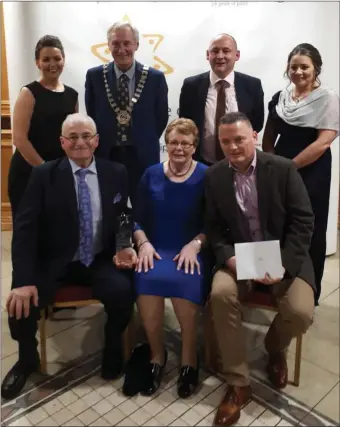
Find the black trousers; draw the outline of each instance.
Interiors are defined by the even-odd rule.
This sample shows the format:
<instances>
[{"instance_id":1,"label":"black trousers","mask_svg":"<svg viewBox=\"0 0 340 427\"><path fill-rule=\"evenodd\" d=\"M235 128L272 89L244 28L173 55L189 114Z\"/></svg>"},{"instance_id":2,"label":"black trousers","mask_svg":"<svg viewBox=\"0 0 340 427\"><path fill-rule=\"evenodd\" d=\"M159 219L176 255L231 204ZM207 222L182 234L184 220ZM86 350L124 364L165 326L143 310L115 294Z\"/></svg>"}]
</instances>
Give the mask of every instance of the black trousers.
<instances>
[{"instance_id":1,"label":"black trousers","mask_svg":"<svg viewBox=\"0 0 340 427\"><path fill-rule=\"evenodd\" d=\"M314 270L316 287L315 302L317 304L320 298L326 255L326 247L327 231L329 208L330 186L330 178L329 181L324 182L324 185L321 185L317 188L307 188L315 218L314 223L314 228L309 253L312 260Z\"/></svg>"},{"instance_id":2,"label":"black trousers","mask_svg":"<svg viewBox=\"0 0 340 427\"><path fill-rule=\"evenodd\" d=\"M145 168L142 167L138 158L137 152L135 147L131 145L127 145L125 146L117 146L112 148L110 155L110 160L118 162L122 164L126 167L128 172L129 186L129 195L132 206L136 198L136 194L139 182L144 172Z\"/></svg>"},{"instance_id":3,"label":"black trousers","mask_svg":"<svg viewBox=\"0 0 340 427\"><path fill-rule=\"evenodd\" d=\"M101 301L107 314L107 321L105 327L105 347L111 351L121 350L121 335L129 323L131 318L134 300L133 284L132 279L134 274L130 271L125 271L116 269L111 260L105 260L100 257L96 257L94 261L88 268L83 265L79 261L70 263L57 281L57 287L65 286L65 284L70 283L93 287L93 297ZM22 318L18 320L14 317L9 319L9 326L12 338L19 342L19 358L20 362L27 364L33 363L36 357L36 352L37 342L35 337L37 330L37 323L40 311L53 301L53 295L48 292L44 292L44 287L49 286L48 282L43 284L37 284L39 296L39 306L38 308L31 305L30 313L28 318Z\"/></svg>"}]
</instances>

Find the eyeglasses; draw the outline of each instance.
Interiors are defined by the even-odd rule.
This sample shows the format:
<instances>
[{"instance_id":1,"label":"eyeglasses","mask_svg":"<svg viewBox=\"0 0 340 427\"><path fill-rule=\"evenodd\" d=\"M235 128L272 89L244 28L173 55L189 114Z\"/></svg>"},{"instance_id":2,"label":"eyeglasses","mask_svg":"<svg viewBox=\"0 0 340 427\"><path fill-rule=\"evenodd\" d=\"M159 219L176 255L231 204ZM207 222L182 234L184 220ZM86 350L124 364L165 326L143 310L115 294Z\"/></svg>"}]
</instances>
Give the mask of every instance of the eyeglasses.
<instances>
[{"instance_id":1,"label":"eyeglasses","mask_svg":"<svg viewBox=\"0 0 340 427\"><path fill-rule=\"evenodd\" d=\"M77 143L79 139L81 139L85 142L88 142L94 138L97 134L97 133L93 135L88 134L78 135L73 135L69 137L63 136L62 134L62 137L72 142L73 143Z\"/></svg>"},{"instance_id":2,"label":"eyeglasses","mask_svg":"<svg viewBox=\"0 0 340 427\"><path fill-rule=\"evenodd\" d=\"M167 143L167 146L170 146L172 148L182 147L184 149L182 150L187 150L194 145L186 142L179 142L174 141Z\"/></svg>"}]
</instances>

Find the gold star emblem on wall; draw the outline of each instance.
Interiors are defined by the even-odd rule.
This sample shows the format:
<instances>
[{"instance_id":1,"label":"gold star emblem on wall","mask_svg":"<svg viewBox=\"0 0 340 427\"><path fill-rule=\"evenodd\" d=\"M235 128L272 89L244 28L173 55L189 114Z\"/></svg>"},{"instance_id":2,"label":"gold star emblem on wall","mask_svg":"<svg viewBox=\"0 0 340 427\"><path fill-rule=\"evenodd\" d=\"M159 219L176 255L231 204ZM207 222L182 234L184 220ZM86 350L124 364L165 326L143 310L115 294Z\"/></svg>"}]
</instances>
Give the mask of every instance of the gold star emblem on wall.
<instances>
[{"instance_id":1,"label":"gold star emblem on wall","mask_svg":"<svg viewBox=\"0 0 340 427\"><path fill-rule=\"evenodd\" d=\"M156 69L161 70L165 75L173 73L174 69L157 55L155 54L160 44L163 42L164 36L160 34L142 34L142 37L147 40L148 44L152 46L153 60L154 62L151 66ZM104 63L108 63L112 60L110 51L106 43L99 43L101 44L91 45L91 52L99 59ZM122 20L131 23L129 18L126 14Z\"/></svg>"}]
</instances>

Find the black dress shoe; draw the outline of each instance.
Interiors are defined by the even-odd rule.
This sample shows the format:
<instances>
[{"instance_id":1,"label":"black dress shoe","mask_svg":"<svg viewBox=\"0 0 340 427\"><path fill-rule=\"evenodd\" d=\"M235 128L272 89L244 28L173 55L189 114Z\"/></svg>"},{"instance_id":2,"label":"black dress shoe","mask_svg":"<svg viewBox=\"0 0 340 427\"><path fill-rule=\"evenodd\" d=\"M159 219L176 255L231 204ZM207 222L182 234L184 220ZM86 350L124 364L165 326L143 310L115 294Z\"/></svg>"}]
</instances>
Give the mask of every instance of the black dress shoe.
<instances>
[{"instance_id":1,"label":"black dress shoe","mask_svg":"<svg viewBox=\"0 0 340 427\"><path fill-rule=\"evenodd\" d=\"M196 389L198 384L199 370L199 361L197 358L197 366L198 367L194 368L188 365L189 366L182 366L180 372L177 382L177 390L179 397L184 398L188 398L194 393Z\"/></svg>"},{"instance_id":2,"label":"black dress shoe","mask_svg":"<svg viewBox=\"0 0 340 427\"><path fill-rule=\"evenodd\" d=\"M142 390L148 382L150 376L148 371L150 363L150 348L148 342L138 346L133 350L130 360L128 361L124 370L125 372L125 376L122 391L124 395L130 397L134 396Z\"/></svg>"},{"instance_id":3,"label":"black dress shoe","mask_svg":"<svg viewBox=\"0 0 340 427\"><path fill-rule=\"evenodd\" d=\"M9 400L13 399L18 396L21 391L25 385L27 380L30 375L38 370L40 362L38 357L37 361L33 364L29 366L25 366L19 361L15 364L7 374L4 379L2 383L1 390L1 395L4 399Z\"/></svg>"},{"instance_id":4,"label":"black dress shoe","mask_svg":"<svg viewBox=\"0 0 340 427\"><path fill-rule=\"evenodd\" d=\"M150 396L156 392L159 389L163 375L164 369L166 365L168 356L166 349L165 351L165 356L164 363L161 367L161 365L157 363L149 363L149 367L148 369L149 373L148 378L145 385L142 389L141 391L141 395L146 396Z\"/></svg>"},{"instance_id":5,"label":"black dress shoe","mask_svg":"<svg viewBox=\"0 0 340 427\"><path fill-rule=\"evenodd\" d=\"M122 374L123 370L123 358L121 353L120 348L115 350L104 348L103 353L101 369L101 377L106 380L114 380L118 378Z\"/></svg>"}]
</instances>

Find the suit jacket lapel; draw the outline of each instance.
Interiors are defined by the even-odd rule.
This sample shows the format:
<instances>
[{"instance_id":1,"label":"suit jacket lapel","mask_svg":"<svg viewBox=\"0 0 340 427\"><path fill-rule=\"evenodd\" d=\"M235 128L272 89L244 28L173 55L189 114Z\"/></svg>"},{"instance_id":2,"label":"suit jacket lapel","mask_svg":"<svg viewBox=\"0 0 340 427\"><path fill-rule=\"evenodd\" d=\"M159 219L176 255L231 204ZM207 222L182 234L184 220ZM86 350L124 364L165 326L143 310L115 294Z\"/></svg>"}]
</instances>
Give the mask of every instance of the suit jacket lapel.
<instances>
[{"instance_id":1,"label":"suit jacket lapel","mask_svg":"<svg viewBox=\"0 0 340 427\"><path fill-rule=\"evenodd\" d=\"M117 90L116 75L114 69L114 62L110 62L108 66L107 80L108 80L109 87L114 98L116 97Z\"/></svg>"},{"instance_id":2,"label":"suit jacket lapel","mask_svg":"<svg viewBox=\"0 0 340 427\"><path fill-rule=\"evenodd\" d=\"M234 183L234 171L229 165L227 160L224 160L223 176L220 177L222 183L221 188L220 200L221 200L222 213L227 220L230 228L233 232L232 234L236 235L239 241L243 241L248 240L244 231L242 215L236 198Z\"/></svg>"},{"instance_id":3,"label":"suit jacket lapel","mask_svg":"<svg viewBox=\"0 0 340 427\"><path fill-rule=\"evenodd\" d=\"M270 176L271 172L270 167L267 162L263 157L262 151L257 150L256 180L257 191L258 199L258 207L260 219L261 228L263 236L266 241L267 226L268 210L268 196L270 192L270 184L271 180Z\"/></svg>"},{"instance_id":4,"label":"suit jacket lapel","mask_svg":"<svg viewBox=\"0 0 340 427\"><path fill-rule=\"evenodd\" d=\"M134 90L135 92L138 83L141 77L141 76L143 69L143 65L140 63L136 61L135 70L135 85Z\"/></svg>"},{"instance_id":5,"label":"suit jacket lapel","mask_svg":"<svg viewBox=\"0 0 340 427\"><path fill-rule=\"evenodd\" d=\"M60 174L59 180L61 192L60 194L64 194L64 198L67 202L69 208L71 212L71 216L78 224L78 211L77 198L76 194L74 177L72 171L71 166L67 157L65 157L61 162L59 168L61 173Z\"/></svg>"},{"instance_id":6,"label":"suit jacket lapel","mask_svg":"<svg viewBox=\"0 0 340 427\"><path fill-rule=\"evenodd\" d=\"M236 98L238 107L238 110L242 112L247 111L247 93L245 89L245 87L242 83L242 79L239 74L239 73L235 72L235 78L234 82Z\"/></svg>"},{"instance_id":7,"label":"suit jacket lapel","mask_svg":"<svg viewBox=\"0 0 340 427\"><path fill-rule=\"evenodd\" d=\"M107 183L111 181L111 177L107 174L107 170L104 165L100 161L100 159L96 159L96 165L98 181L100 194L101 198L102 214L102 228L104 239L108 234L107 232L108 228L108 224L107 222L110 218L110 204L112 204L112 200L110 198L110 188Z\"/></svg>"},{"instance_id":8,"label":"suit jacket lapel","mask_svg":"<svg viewBox=\"0 0 340 427\"><path fill-rule=\"evenodd\" d=\"M209 77L209 72L208 72L204 74L204 75L198 86L197 103L197 108L199 112L200 115L198 128L203 129L204 122L205 108L208 91L210 82Z\"/></svg>"}]
</instances>

